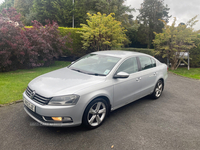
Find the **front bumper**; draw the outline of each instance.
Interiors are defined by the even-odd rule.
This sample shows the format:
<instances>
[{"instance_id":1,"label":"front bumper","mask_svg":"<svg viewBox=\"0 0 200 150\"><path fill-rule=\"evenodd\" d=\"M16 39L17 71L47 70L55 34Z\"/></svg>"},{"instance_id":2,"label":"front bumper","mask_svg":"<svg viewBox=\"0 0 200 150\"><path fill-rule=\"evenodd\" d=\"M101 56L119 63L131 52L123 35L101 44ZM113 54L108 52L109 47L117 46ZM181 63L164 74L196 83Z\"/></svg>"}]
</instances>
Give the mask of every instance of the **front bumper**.
<instances>
[{"instance_id":1,"label":"front bumper","mask_svg":"<svg viewBox=\"0 0 200 150\"><path fill-rule=\"evenodd\" d=\"M81 124L82 122L82 114L83 114L82 110L79 105L71 106L56 106L42 105L35 102L28 97L24 91L23 96L24 98L35 106L35 112L34 112L24 105L24 109L27 114L36 121L42 125L46 126L61 127L68 127L77 126ZM71 118L71 120L67 122L66 121L64 122L55 121L51 120L51 121L44 119L50 117L67 117Z\"/></svg>"}]
</instances>

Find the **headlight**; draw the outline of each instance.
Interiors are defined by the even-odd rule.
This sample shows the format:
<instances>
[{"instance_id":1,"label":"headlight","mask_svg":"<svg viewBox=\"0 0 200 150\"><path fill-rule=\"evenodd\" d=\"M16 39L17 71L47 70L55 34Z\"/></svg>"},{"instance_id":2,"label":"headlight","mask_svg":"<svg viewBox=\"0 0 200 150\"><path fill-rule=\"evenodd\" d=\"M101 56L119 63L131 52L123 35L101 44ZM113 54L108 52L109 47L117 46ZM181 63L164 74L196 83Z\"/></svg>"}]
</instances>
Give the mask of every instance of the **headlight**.
<instances>
[{"instance_id":1,"label":"headlight","mask_svg":"<svg viewBox=\"0 0 200 150\"><path fill-rule=\"evenodd\" d=\"M78 101L80 97L79 95L71 94L73 95L69 95L63 96L53 97L48 104L49 105L63 106L61 105L65 106L76 105L76 104Z\"/></svg>"}]
</instances>

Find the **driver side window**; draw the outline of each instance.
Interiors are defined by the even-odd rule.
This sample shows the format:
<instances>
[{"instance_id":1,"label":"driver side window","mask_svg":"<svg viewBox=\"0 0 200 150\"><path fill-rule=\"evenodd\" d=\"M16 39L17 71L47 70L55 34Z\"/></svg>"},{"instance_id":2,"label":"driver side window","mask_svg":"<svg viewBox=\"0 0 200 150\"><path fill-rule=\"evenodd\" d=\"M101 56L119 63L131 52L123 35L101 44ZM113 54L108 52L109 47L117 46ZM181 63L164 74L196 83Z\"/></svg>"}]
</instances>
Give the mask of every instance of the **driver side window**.
<instances>
[{"instance_id":1,"label":"driver side window","mask_svg":"<svg viewBox=\"0 0 200 150\"><path fill-rule=\"evenodd\" d=\"M138 72L138 66L136 57L131 57L133 58L130 58L124 61L118 69L116 73L123 72L127 72L125 73L131 74L137 72Z\"/></svg>"}]
</instances>

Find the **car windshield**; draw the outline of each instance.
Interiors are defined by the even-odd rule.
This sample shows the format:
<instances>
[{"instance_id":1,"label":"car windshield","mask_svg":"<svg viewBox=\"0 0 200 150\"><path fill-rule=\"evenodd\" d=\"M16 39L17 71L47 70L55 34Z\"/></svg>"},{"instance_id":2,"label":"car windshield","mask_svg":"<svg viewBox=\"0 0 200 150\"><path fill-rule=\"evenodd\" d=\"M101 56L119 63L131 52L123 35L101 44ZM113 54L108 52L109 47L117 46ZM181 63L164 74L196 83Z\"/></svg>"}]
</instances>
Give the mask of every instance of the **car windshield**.
<instances>
[{"instance_id":1,"label":"car windshield","mask_svg":"<svg viewBox=\"0 0 200 150\"><path fill-rule=\"evenodd\" d=\"M120 59L121 58L116 57L101 55L94 54L90 54L83 57L68 67L71 69L80 72L93 75L100 76L105 76L109 74L110 72Z\"/></svg>"}]
</instances>

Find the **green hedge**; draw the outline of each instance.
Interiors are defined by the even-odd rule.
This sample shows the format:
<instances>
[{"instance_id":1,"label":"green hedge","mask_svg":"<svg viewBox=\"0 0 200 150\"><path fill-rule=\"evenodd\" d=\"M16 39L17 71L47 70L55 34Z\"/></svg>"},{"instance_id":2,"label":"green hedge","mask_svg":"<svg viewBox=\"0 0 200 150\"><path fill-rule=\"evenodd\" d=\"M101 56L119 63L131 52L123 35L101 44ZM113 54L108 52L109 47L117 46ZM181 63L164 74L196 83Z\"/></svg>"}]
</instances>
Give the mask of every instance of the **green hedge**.
<instances>
[{"instance_id":1,"label":"green hedge","mask_svg":"<svg viewBox=\"0 0 200 150\"><path fill-rule=\"evenodd\" d=\"M82 28L71 28L63 27L59 27L58 30L59 30L61 35L64 36L69 34L69 36L73 39L73 43L72 44L68 43L66 43L68 47L72 48L72 51L64 51L64 55L71 57L80 57L86 54L86 50L81 47L83 47L82 38L80 37L81 35L82 34L76 32L78 31L82 31Z\"/></svg>"}]
</instances>

